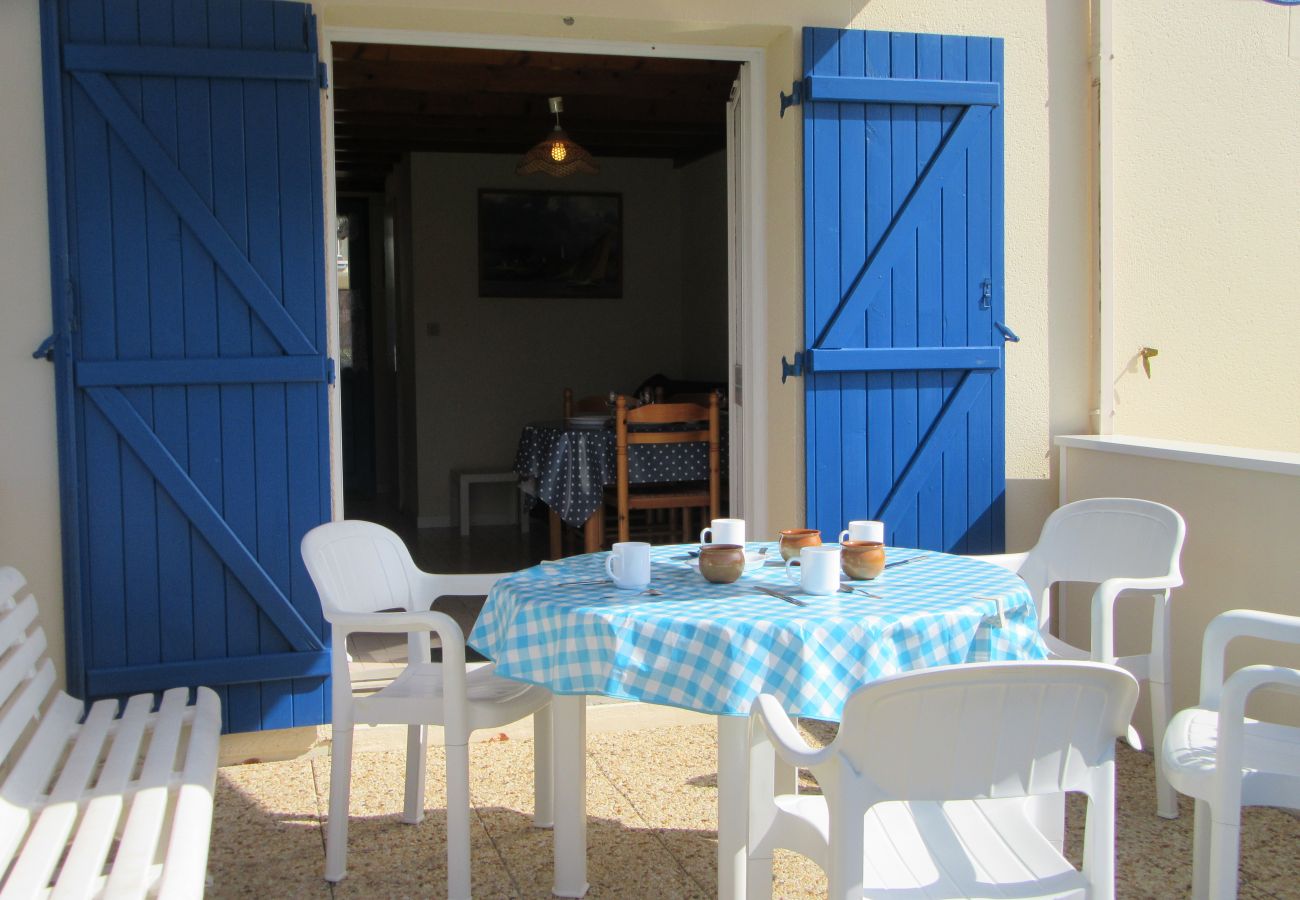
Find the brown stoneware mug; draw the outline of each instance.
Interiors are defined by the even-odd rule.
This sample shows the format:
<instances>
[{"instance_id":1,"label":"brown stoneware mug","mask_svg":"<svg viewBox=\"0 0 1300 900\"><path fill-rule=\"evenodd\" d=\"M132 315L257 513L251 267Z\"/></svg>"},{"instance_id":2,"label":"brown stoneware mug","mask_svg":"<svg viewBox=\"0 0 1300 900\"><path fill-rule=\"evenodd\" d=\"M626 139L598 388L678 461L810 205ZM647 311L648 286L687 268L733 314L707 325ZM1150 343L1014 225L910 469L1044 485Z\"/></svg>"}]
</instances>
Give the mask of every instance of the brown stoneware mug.
<instances>
[{"instance_id":1,"label":"brown stoneware mug","mask_svg":"<svg viewBox=\"0 0 1300 900\"><path fill-rule=\"evenodd\" d=\"M744 573L746 561L744 547L737 544L706 544L701 546L699 558L699 571L706 580L715 583L733 583Z\"/></svg>"},{"instance_id":2,"label":"brown stoneware mug","mask_svg":"<svg viewBox=\"0 0 1300 900\"><path fill-rule=\"evenodd\" d=\"M821 531L813 529L788 529L780 532L779 549L782 559L787 561L798 556L804 547L821 545Z\"/></svg>"},{"instance_id":3,"label":"brown stoneware mug","mask_svg":"<svg viewBox=\"0 0 1300 900\"><path fill-rule=\"evenodd\" d=\"M883 570L886 559L885 546L881 541L842 541L841 565L844 573L854 580L868 580L876 578Z\"/></svg>"}]
</instances>

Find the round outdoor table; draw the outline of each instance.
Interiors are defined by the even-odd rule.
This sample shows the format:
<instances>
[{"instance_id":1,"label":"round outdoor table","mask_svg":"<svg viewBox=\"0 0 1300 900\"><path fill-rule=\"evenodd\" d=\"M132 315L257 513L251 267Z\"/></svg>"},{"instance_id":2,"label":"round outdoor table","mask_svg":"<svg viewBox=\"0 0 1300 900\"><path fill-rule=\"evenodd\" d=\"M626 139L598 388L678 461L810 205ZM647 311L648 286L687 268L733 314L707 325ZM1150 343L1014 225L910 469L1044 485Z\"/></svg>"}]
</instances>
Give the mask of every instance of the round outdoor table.
<instances>
[{"instance_id":1,"label":"round outdoor table","mask_svg":"<svg viewBox=\"0 0 1300 900\"><path fill-rule=\"evenodd\" d=\"M586 890L585 829L585 694L596 694L681 707L719 716L719 897L744 896L747 821L748 711L758 694L773 693L791 715L837 720L850 693L876 679L903 671L980 660L1021 660L1045 658L1033 602L1023 581L1010 572L980 559L890 547L887 568L877 580L848 583L859 591L820 597L805 594L787 578L775 544L748 544L750 550L766 549L769 560L730 585L709 584L691 565L690 544L652 549L652 587L659 595L618 590L605 579L605 551L546 563L500 579L491 593L467 642L496 663L498 675L549 687L554 693L556 780L556 895L581 897ZM756 590L761 584L807 602L798 606Z\"/></svg>"}]
</instances>

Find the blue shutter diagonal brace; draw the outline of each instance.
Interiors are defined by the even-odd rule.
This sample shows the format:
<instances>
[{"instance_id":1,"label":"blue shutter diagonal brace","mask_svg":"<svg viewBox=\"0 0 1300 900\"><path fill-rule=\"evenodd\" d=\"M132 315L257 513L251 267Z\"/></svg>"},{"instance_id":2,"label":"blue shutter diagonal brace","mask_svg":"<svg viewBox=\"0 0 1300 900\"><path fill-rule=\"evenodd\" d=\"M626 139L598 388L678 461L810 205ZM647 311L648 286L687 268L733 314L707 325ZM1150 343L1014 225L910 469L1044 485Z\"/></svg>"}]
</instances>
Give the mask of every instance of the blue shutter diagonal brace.
<instances>
[{"instance_id":1,"label":"blue shutter diagonal brace","mask_svg":"<svg viewBox=\"0 0 1300 900\"><path fill-rule=\"evenodd\" d=\"M95 387L85 391L135 452L148 466L155 477L208 542L221 554L228 567L296 651L324 650L321 641L291 605L288 599L244 545L126 398L117 389Z\"/></svg>"},{"instance_id":2,"label":"blue shutter diagonal brace","mask_svg":"<svg viewBox=\"0 0 1300 900\"><path fill-rule=\"evenodd\" d=\"M125 146L142 166L151 173L151 181L173 206L286 353L307 355L318 353L268 286L169 158L166 152L145 129L125 101L103 74L75 71L74 76Z\"/></svg>"}]
</instances>

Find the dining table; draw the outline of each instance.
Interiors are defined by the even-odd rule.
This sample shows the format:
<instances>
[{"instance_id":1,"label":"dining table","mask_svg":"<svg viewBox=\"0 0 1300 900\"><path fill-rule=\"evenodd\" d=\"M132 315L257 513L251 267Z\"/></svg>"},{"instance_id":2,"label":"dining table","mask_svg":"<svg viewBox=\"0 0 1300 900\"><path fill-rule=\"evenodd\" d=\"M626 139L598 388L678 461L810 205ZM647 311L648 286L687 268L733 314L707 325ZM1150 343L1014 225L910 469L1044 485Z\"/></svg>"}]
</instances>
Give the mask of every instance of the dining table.
<instances>
[{"instance_id":1,"label":"dining table","mask_svg":"<svg viewBox=\"0 0 1300 900\"><path fill-rule=\"evenodd\" d=\"M603 507L605 486L616 484L616 438L610 419L600 416L579 416L569 420L531 423L522 428L513 467L525 485L530 507L539 500L548 506L552 517L552 557L559 557L559 522L583 529L585 551L597 550L603 542ZM709 477L708 445L698 442L633 444L628 449L629 480L630 484L707 481Z\"/></svg>"},{"instance_id":2,"label":"dining table","mask_svg":"<svg viewBox=\"0 0 1300 900\"><path fill-rule=\"evenodd\" d=\"M838 594L822 596L807 595L788 577L776 543L749 543L746 572L732 584L712 584L699 575L695 544L652 547L652 580L648 590L619 591L606 577L605 551L540 564L502 578L495 585L466 641L495 664L498 675L547 687L554 693L555 896L580 897L587 891L585 785L586 697L599 695L678 707L716 716L718 732L718 897L745 897L748 819L749 712L759 694L773 694L790 715L838 722L847 698L856 690L892 673L983 660L1045 659L1034 603L1024 582L1006 569L976 558L905 548L887 548L887 568L872 581L844 581Z\"/></svg>"}]
</instances>

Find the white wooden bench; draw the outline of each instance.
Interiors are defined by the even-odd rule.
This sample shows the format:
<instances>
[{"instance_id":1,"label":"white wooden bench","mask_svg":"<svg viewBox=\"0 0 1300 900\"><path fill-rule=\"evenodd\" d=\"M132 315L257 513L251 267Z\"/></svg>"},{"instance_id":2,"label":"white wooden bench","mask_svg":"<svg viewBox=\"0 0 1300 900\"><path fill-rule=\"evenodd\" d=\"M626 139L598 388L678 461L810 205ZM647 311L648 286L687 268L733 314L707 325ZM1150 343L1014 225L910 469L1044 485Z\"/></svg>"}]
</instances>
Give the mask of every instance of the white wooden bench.
<instances>
[{"instance_id":1,"label":"white wooden bench","mask_svg":"<svg viewBox=\"0 0 1300 900\"><path fill-rule=\"evenodd\" d=\"M120 716L118 700L99 700L87 711L82 702L53 687L56 677L43 629L36 625L37 605L16 568L0 567L0 874L0 897L201 897L204 891L221 721L219 698L210 688L198 688L195 702L189 705L187 688L166 690L156 713L153 694L131 696Z\"/></svg>"}]
</instances>

